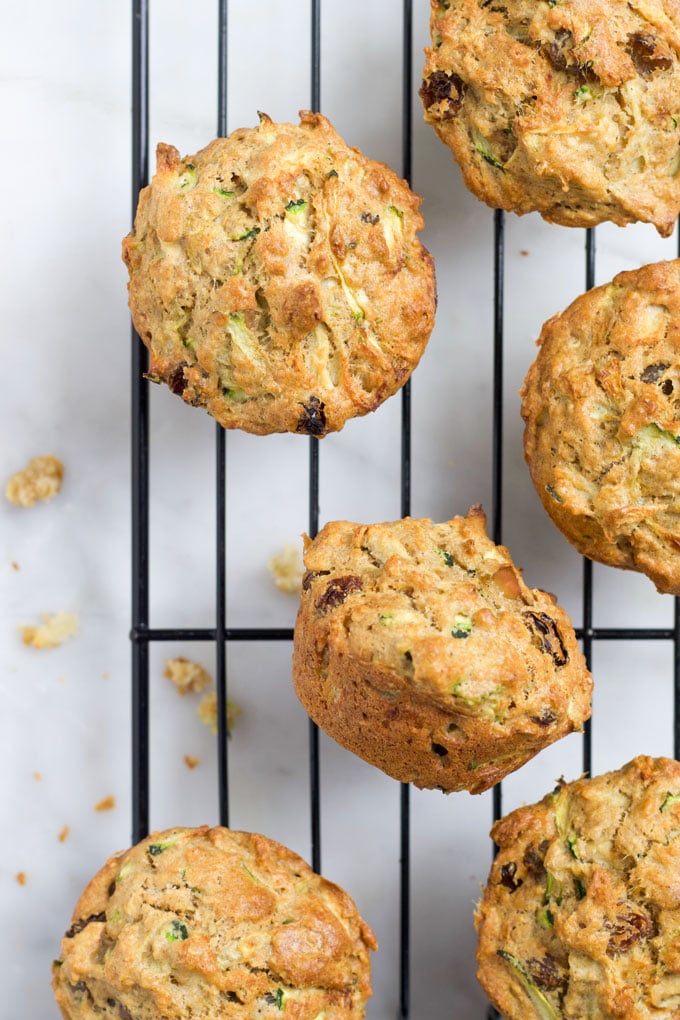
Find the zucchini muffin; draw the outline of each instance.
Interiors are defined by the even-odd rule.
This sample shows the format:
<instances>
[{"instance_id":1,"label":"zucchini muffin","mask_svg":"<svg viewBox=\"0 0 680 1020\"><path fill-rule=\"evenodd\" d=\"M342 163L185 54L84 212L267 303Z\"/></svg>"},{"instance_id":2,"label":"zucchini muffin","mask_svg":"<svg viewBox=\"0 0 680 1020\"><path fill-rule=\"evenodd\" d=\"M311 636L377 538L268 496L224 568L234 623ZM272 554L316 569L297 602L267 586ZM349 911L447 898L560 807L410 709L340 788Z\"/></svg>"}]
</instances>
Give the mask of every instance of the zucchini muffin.
<instances>
[{"instance_id":1,"label":"zucchini muffin","mask_svg":"<svg viewBox=\"0 0 680 1020\"><path fill-rule=\"evenodd\" d=\"M522 807L496 823L491 833L499 848L477 913L479 980L494 1004L508 1020L571 1018L575 1020L675 1020L680 1014L680 764L665 758L638 757L617 772L558 786L538 804Z\"/></svg>"},{"instance_id":2,"label":"zucchini muffin","mask_svg":"<svg viewBox=\"0 0 680 1020\"><path fill-rule=\"evenodd\" d=\"M592 226L605 220L621 225L636 221L651 222L664 237L670 234L680 210L680 1L650 0L637 4L599 0L505 0L501 3L472 0L431 0L432 48L427 48L421 95L427 120L453 152L468 188L485 203L521 214L536 210L548 221L571 226Z\"/></svg>"},{"instance_id":3,"label":"zucchini muffin","mask_svg":"<svg viewBox=\"0 0 680 1020\"><path fill-rule=\"evenodd\" d=\"M541 501L558 528L581 553L599 562L648 574L660 592L680 593L680 259L619 274L611 283L589 291L544 325L538 342L540 350L521 391L525 424L525 456Z\"/></svg>"},{"instance_id":4,"label":"zucchini muffin","mask_svg":"<svg viewBox=\"0 0 680 1020\"><path fill-rule=\"evenodd\" d=\"M391 169L347 146L323 116L302 111L300 125L278 124L262 113L257 128L240 129L183 160L173 146L158 145L156 176L140 195L134 229L123 243L123 257L129 269L129 302L135 327L150 353L149 378L164 382L187 402L204 408L223 426L260 434L290 431L319 437L342 428L347 419L374 410L405 383L421 357L434 323L435 289L433 261L415 235L423 227L419 199Z\"/></svg>"},{"instance_id":5,"label":"zucchini muffin","mask_svg":"<svg viewBox=\"0 0 680 1020\"><path fill-rule=\"evenodd\" d=\"M126 852L112 857L87 886L76 906L71 924L62 941L60 958L53 964L53 988L65 1020L87 1020L98 1017L133 1020L217 1020L290 1016L299 1020L359 1020L365 1016L365 1001L371 995L369 949L377 948L371 929L362 921L351 898L336 886L316 875L300 857L265 836L202 826L196 829L178 828L154 834Z\"/></svg>"},{"instance_id":6,"label":"zucchini muffin","mask_svg":"<svg viewBox=\"0 0 680 1020\"><path fill-rule=\"evenodd\" d=\"M482 792L556 740L581 727L589 715L592 684L568 617L549 594L528 588L504 547L495 545L486 535L484 513L476 506L467 515L442 524L410 518L374 526L332 521L312 542L306 539L304 586L294 636L293 680L298 696L311 718L341 745L398 780L421 787Z\"/></svg>"}]
</instances>

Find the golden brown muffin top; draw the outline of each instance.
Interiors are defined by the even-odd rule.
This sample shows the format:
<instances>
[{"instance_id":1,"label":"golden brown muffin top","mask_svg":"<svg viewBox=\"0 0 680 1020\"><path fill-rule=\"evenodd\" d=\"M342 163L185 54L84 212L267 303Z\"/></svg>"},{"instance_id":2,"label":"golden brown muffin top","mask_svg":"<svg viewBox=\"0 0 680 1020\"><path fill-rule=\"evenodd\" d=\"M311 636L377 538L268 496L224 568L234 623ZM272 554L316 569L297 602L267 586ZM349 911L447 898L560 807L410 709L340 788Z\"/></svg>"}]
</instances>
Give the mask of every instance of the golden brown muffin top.
<instances>
[{"instance_id":1,"label":"golden brown muffin top","mask_svg":"<svg viewBox=\"0 0 680 1020\"><path fill-rule=\"evenodd\" d=\"M343 714L343 700L334 705L332 686L344 668L353 676L364 663L372 685L395 712L388 731L375 734L375 740L389 746L393 733L399 734L401 706L411 702L416 715L427 719L428 708L441 713L437 731L425 743L424 759L432 764L408 778L420 785L483 790L551 741L580 726L589 713L591 681L567 616L547 593L528 588L505 547L495 545L486 534L484 513L476 506L467 515L441 524L412 518L372 526L332 521L306 547L302 603L296 626L296 646L302 649L305 628L311 628L320 661L316 696L301 651L296 661L305 705L314 719L314 700L325 702L338 721ZM394 737L396 745L409 734Z\"/></svg>"},{"instance_id":2,"label":"golden brown muffin top","mask_svg":"<svg viewBox=\"0 0 680 1020\"><path fill-rule=\"evenodd\" d=\"M647 573L660 591L680 594L680 282L680 259L619 274L612 282L588 292L544 325L538 343L541 349L524 382L522 413L525 420L525 453L540 499L556 524L581 553L606 563Z\"/></svg>"},{"instance_id":3,"label":"golden brown muffin top","mask_svg":"<svg viewBox=\"0 0 680 1020\"><path fill-rule=\"evenodd\" d=\"M505 0L501 3L475 0L431 0L432 47L427 49L421 94L426 117L460 163L467 186L487 204L521 213L537 209L547 220L573 226L591 226L607 219L621 225L638 220L653 223L664 237L671 233L680 208L680 110L677 103L680 84L680 3L676 0L647 0L636 4L603 0Z\"/></svg>"},{"instance_id":4,"label":"golden brown muffin top","mask_svg":"<svg viewBox=\"0 0 680 1020\"><path fill-rule=\"evenodd\" d=\"M260 434L287 431L319 436L340 429L347 418L373 410L404 383L419 360L433 326L435 302L433 263L415 235L423 227L419 199L391 169L348 146L323 116L302 111L300 125L277 124L261 113L259 127L238 130L183 160L173 146L159 145L157 174L140 195L134 230L123 242L123 255L130 272L129 300L135 326L151 353L149 373L191 403L205 407L222 425Z\"/></svg>"},{"instance_id":5,"label":"golden brown muffin top","mask_svg":"<svg viewBox=\"0 0 680 1020\"><path fill-rule=\"evenodd\" d=\"M75 909L71 926L63 938L61 956L54 966L54 989L65 1018L122 1017L138 1020L246 1017L280 1017L282 1012L296 1020L352 1020L364 1017L365 999L371 994L369 951L377 946L371 929L361 920L349 895L313 872L299 856L265 836L202 826L197 829L177 828L153 834L131 849L110 859L86 888Z\"/></svg>"},{"instance_id":6,"label":"golden brown muffin top","mask_svg":"<svg viewBox=\"0 0 680 1020\"><path fill-rule=\"evenodd\" d=\"M638 757L618 771L558 786L538 804L520 808L496 823L491 833L499 848L476 918L479 931L478 976L493 1002L509 1020L568 1017L595 1020L670 1020L680 1013L680 763L664 758Z\"/></svg>"}]
</instances>

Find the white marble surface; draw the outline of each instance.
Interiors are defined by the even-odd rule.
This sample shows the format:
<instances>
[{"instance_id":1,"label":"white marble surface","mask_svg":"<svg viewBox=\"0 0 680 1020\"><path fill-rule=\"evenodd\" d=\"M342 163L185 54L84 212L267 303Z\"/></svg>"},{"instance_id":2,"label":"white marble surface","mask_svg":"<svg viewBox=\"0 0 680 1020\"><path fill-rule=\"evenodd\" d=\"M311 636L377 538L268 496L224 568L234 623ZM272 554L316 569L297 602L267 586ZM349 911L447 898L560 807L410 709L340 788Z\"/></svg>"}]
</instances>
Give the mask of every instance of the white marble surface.
<instances>
[{"instance_id":1,"label":"white marble surface","mask_svg":"<svg viewBox=\"0 0 680 1020\"><path fill-rule=\"evenodd\" d=\"M57 1020L48 971L79 890L110 852L127 845L130 832L129 551L129 335L120 241L129 224L129 5L38 0L14 7L2 30L3 145L1 204L4 251L0 468L4 479L36 454L52 451L64 459L66 475L61 497L27 512L0 505L3 711L0 723L4 985L2 1015ZM449 156L415 109L414 186L424 195L425 241L437 259L440 301L435 334L413 381L413 513L443 519L477 501L490 505L492 214L465 192ZM550 227L534 216L507 222L506 488L504 538L531 583L554 591L579 621L581 562L547 521L523 466L517 391L533 354L533 342L544 320L583 289L583 232ZM490 797L413 792L413 1019L482 1017L485 1001L474 980L472 908L489 863ZM151 388L152 624L211 626L213 617L213 425L162 388ZM290 689L288 644L233 646L229 652L230 690L244 711L230 745L233 826L261 830L309 856L306 720ZM322 737L323 871L351 891L382 943L374 963L373 1020L392 1020L397 1008L398 786ZM292 436L265 438L228 436L229 623L291 625L296 601L273 588L265 563L307 527L307 442ZM348 141L399 168L400 6L396 0L350 0L323 6L322 106ZM309 103L308 3L235 0L231 5L229 128L255 123L257 108L288 120ZM192 152L212 137L216 124L214 4L153 3L151 47L151 136ZM594 769L616 767L636 752L671 753L671 646L599 645L595 651ZM214 822L218 818L213 738L161 676L165 655L194 654L210 668L211 647L154 647L152 661L152 826ZM399 399L394 399L369 418L353 422L321 447L321 517L378 520L399 516ZM595 569L596 624L668 625L673 607L643 577ZM598 230L598 281L620 269L674 255L676 244L643 227ZM505 784L505 807L540 797L560 773L573 779L580 771L580 739L573 736L546 752ZM80 613L81 634L57 650L38 652L22 645L16 627L63 608ZM427 32L427 0L415 0L414 91ZM96 814L92 805L112 793L115 810ZM201 767L189 772L182 755L200 755ZM71 828L65 843L56 839L64 824Z\"/></svg>"}]
</instances>

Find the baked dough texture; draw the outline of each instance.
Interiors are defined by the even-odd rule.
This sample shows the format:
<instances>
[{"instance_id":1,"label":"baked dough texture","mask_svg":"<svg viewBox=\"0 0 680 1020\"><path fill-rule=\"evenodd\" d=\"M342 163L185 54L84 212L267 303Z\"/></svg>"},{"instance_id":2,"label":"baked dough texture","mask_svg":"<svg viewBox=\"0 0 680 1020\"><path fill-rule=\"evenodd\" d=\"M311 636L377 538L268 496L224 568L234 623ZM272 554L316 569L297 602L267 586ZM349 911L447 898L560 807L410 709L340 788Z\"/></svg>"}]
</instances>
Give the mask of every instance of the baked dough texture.
<instances>
[{"instance_id":1,"label":"baked dough texture","mask_svg":"<svg viewBox=\"0 0 680 1020\"><path fill-rule=\"evenodd\" d=\"M432 48L427 48L421 93L426 118L457 160L468 188L486 204L522 214L536 209L548 221L571 226L592 226L605 220L621 225L637 221L651 222L664 237L670 234L680 210L680 0L645 0L639 3L604 0L431 0Z\"/></svg>"},{"instance_id":2,"label":"baked dough texture","mask_svg":"<svg viewBox=\"0 0 680 1020\"><path fill-rule=\"evenodd\" d=\"M505 547L497 546L486 536L484 514L479 507L444 524L410 518L374 526L332 521L306 546L303 590L294 635L293 679L298 696L311 718L340 744L398 780L421 787L482 792L559 738L580 727L590 713L591 680L567 616L545 592L528 589Z\"/></svg>"},{"instance_id":3,"label":"baked dough texture","mask_svg":"<svg viewBox=\"0 0 680 1020\"><path fill-rule=\"evenodd\" d=\"M581 553L599 562L646 573L661 592L680 593L680 259L619 274L612 282L581 295L566 311L546 322L539 338L540 350L521 391L525 424L525 456L540 499L556 525Z\"/></svg>"},{"instance_id":4,"label":"baked dough texture","mask_svg":"<svg viewBox=\"0 0 680 1020\"><path fill-rule=\"evenodd\" d=\"M101 1017L119 1020L210 1020L289 1017L293 1020L357 1020L364 1017L366 998L371 995L369 950L377 947L371 929L362 921L350 896L316 874L295 853L261 835L204 827L196 829L177 828L154 834L126 852L111 858L88 885L75 908L71 925L62 941L61 956L53 966L53 988L65 1020L89 1020Z\"/></svg>"},{"instance_id":5,"label":"baked dough texture","mask_svg":"<svg viewBox=\"0 0 680 1020\"><path fill-rule=\"evenodd\" d=\"M347 146L323 116L302 111L300 125L274 123L261 113L259 127L238 130L183 160L173 146L158 145L156 176L140 195L134 229L123 243L123 256L130 272L129 301L135 327L150 352L149 377L164 382L188 403L204 407L223 426L260 434L290 431L319 437L340 429L348 418L372 411L404 384L420 359L434 324L435 292L433 261L415 235L423 227L419 199L390 168Z\"/></svg>"},{"instance_id":6,"label":"baked dough texture","mask_svg":"<svg viewBox=\"0 0 680 1020\"><path fill-rule=\"evenodd\" d=\"M7 500L14 505L25 507L33 507L37 502L51 500L60 492L62 484L64 471L63 465L59 459L51 454L33 458L25 468L11 476L6 483L5 494Z\"/></svg>"},{"instance_id":7,"label":"baked dough texture","mask_svg":"<svg viewBox=\"0 0 680 1020\"><path fill-rule=\"evenodd\" d=\"M490 999L508 1020L615 1020L677 1020L680 1008L680 763L664 758L637 757L618 771L559 786L538 804L522 807L496 823L491 833L499 848L476 918L479 933L478 976Z\"/></svg>"}]
</instances>

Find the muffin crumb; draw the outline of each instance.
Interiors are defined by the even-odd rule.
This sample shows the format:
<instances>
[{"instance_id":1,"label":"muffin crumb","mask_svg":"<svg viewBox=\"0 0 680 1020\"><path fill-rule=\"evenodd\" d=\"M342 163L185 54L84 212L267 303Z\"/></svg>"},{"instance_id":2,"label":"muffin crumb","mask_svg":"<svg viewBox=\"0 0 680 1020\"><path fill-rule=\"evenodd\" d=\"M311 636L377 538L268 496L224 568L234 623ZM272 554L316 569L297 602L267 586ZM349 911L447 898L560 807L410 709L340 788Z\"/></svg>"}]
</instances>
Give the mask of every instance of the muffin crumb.
<instances>
[{"instance_id":1,"label":"muffin crumb","mask_svg":"<svg viewBox=\"0 0 680 1020\"><path fill-rule=\"evenodd\" d=\"M33 458L29 463L27 467L11 476L6 484L5 495L8 501L17 506L28 508L33 507L38 501L48 501L57 495L61 489L64 471L62 463L56 456L50 454Z\"/></svg>"},{"instance_id":2,"label":"muffin crumb","mask_svg":"<svg viewBox=\"0 0 680 1020\"><path fill-rule=\"evenodd\" d=\"M269 560L269 568L277 588L282 591L289 593L300 593L304 568L300 551L296 545L288 543L276 554Z\"/></svg>"},{"instance_id":3,"label":"muffin crumb","mask_svg":"<svg viewBox=\"0 0 680 1020\"><path fill-rule=\"evenodd\" d=\"M116 805L115 797L112 795L107 796L95 804L94 810L98 812L105 812L114 809Z\"/></svg>"},{"instance_id":4,"label":"muffin crumb","mask_svg":"<svg viewBox=\"0 0 680 1020\"><path fill-rule=\"evenodd\" d=\"M53 615L47 614L42 614L43 623L37 626L23 626L19 627L24 644L29 645L37 649L54 648L60 646L69 638L77 636L79 631L79 617L76 613L62 611Z\"/></svg>"},{"instance_id":5,"label":"muffin crumb","mask_svg":"<svg viewBox=\"0 0 680 1020\"><path fill-rule=\"evenodd\" d=\"M171 680L180 695L184 696L190 692L201 692L211 684L211 676L202 665L182 657L167 660L165 666L164 677Z\"/></svg>"},{"instance_id":6,"label":"muffin crumb","mask_svg":"<svg viewBox=\"0 0 680 1020\"><path fill-rule=\"evenodd\" d=\"M217 690L212 690L206 694L199 704L197 710L198 717L203 724L210 727L213 735L217 734L218 727L217 718ZM241 713L241 709L236 703L227 698L227 732L230 737L237 719Z\"/></svg>"}]
</instances>

